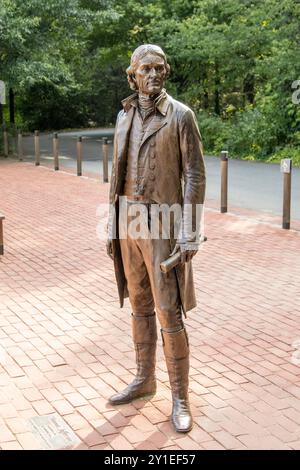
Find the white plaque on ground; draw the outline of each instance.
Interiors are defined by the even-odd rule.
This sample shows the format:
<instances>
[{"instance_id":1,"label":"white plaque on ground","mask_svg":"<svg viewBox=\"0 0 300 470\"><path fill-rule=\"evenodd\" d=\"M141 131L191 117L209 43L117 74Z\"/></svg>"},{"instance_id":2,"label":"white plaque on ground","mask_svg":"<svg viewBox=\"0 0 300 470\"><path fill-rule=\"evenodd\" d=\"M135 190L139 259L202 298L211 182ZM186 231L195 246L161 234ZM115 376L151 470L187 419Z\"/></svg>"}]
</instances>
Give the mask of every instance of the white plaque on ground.
<instances>
[{"instance_id":1,"label":"white plaque on ground","mask_svg":"<svg viewBox=\"0 0 300 470\"><path fill-rule=\"evenodd\" d=\"M46 450L56 450L69 448L74 446L80 444L80 440L73 431L63 419L61 416L56 413L51 415L41 416L36 416L28 419L28 423L30 430L36 438L41 444L41 448Z\"/></svg>"}]
</instances>

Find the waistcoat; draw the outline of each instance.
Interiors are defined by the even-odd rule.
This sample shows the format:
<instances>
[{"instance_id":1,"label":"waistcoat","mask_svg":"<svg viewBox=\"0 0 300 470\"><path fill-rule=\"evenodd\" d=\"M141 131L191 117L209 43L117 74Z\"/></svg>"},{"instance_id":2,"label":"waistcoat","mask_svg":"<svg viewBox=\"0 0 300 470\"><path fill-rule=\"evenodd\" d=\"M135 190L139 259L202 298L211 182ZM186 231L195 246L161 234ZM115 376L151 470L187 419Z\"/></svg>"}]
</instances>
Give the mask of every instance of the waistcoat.
<instances>
[{"instance_id":1,"label":"waistcoat","mask_svg":"<svg viewBox=\"0 0 300 470\"><path fill-rule=\"evenodd\" d=\"M145 133L153 118L154 112L144 120L142 118L137 108L135 112L130 133L127 155L127 166L123 194L127 196L127 199L145 202L151 202L151 194L153 190L153 185L155 178L154 174L151 170L155 170L155 155L154 157L145 152L140 152L141 147L141 143Z\"/></svg>"}]
</instances>

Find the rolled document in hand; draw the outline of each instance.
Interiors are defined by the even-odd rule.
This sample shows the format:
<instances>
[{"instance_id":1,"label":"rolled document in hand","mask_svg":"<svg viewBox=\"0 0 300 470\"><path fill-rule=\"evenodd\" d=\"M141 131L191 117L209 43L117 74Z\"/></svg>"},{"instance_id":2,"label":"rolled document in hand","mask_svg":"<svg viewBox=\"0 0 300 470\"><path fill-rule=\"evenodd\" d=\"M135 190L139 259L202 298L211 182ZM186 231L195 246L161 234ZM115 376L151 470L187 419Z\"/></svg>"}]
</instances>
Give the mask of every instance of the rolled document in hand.
<instances>
[{"instance_id":1,"label":"rolled document in hand","mask_svg":"<svg viewBox=\"0 0 300 470\"><path fill-rule=\"evenodd\" d=\"M174 254L175 255L170 256L164 261L160 263L160 268L163 273L168 273L168 272L179 264L181 259L181 252L179 251ZM204 236L202 241L206 241L208 237Z\"/></svg>"},{"instance_id":2,"label":"rolled document in hand","mask_svg":"<svg viewBox=\"0 0 300 470\"><path fill-rule=\"evenodd\" d=\"M179 251L173 255L171 256L161 263L160 264L160 268L163 273L167 273L177 265L180 263L181 256L181 252Z\"/></svg>"}]
</instances>

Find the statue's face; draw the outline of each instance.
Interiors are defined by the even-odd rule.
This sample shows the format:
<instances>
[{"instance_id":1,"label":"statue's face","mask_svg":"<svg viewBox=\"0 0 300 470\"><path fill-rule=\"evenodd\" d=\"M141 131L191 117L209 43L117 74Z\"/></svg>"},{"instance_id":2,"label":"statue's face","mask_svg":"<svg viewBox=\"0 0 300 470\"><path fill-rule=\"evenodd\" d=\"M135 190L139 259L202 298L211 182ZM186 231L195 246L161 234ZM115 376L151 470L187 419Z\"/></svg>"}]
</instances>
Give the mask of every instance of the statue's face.
<instances>
[{"instance_id":1,"label":"statue's face","mask_svg":"<svg viewBox=\"0 0 300 470\"><path fill-rule=\"evenodd\" d=\"M151 95L158 94L162 90L166 76L167 72L163 58L159 57L158 55L149 53L144 57L140 59L135 70L135 78L138 89L139 92L147 95Z\"/></svg>"}]
</instances>

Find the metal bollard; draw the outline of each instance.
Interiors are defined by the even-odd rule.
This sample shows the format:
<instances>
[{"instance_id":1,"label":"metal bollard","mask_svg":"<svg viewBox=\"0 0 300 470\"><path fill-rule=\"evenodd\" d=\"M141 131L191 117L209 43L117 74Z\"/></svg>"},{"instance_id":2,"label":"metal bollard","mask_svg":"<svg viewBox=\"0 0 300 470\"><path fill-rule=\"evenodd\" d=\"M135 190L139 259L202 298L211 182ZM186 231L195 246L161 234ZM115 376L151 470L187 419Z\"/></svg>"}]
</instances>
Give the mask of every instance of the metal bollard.
<instances>
[{"instance_id":1,"label":"metal bollard","mask_svg":"<svg viewBox=\"0 0 300 470\"><path fill-rule=\"evenodd\" d=\"M77 176L82 176L82 138L83 137L79 136L77 142Z\"/></svg>"},{"instance_id":2,"label":"metal bollard","mask_svg":"<svg viewBox=\"0 0 300 470\"><path fill-rule=\"evenodd\" d=\"M18 135L17 139L18 145L17 144L18 151L18 155L19 161L23 161L23 149L22 132L20 131L18 131Z\"/></svg>"},{"instance_id":3,"label":"metal bollard","mask_svg":"<svg viewBox=\"0 0 300 470\"><path fill-rule=\"evenodd\" d=\"M108 140L105 136L102 140L102 146L103 164L103 182L108 182Z\"/></svg>"},{"instance_id":4,"label":"metal bollard","mask_svg":"<svg viewBox=\"0 0 300 470\"><path fill-rule=\"evenodd\" d=\"M4 125L3 132L4 148L4 156L7 157L8 157L9 153L9 147L8 134L7 129Z\"/></svg>"},{"instance_id":5,"label":"metal bollard","mask_svg":"<svg viewBox=\"0 0 300 470\"><path fill-rule=\"evenodd\" d=\"M59 170L59 159L58 142L58 134L56 133L54 133L53 140L53 151L54 165L54 169L55 171Z\"/></svg>"},{"instance_id":6,"label":"metal bollard","mask_svg":"<svg viewBox=\"0 0 300 470\"><path fill-rule=\"evenodd\" d=\"M17 156L18 152L18 135L17 130L14 124L11 124L10 127L10 137L9 139L11 143L10 146L10 151L13 156Z\"/></svg>"},{"instance_id":7,"label":"metal bollard","mask_svg":"<svg viewBox=\"0 0 300 470\"><path fill-rule=\"evenodd\" d=\"M221 206L220 210L222 214L227 212L228 200L228 151L221 151L220 157L221 159Z\"/></svg>"},{"instance_id":8,"label":"metal bollard","mask_svg":"<svg viewBox=\"0 0 300 470\"><path fill-rule=\"evenodd\" d=\"M292 165L292 159L282 159L280 168L283 175L283 205L282 228L285 229L290 229L290 225L291 203L291 187Z\"/></svg>"},{"instance_id":9,"label":"metal bollard","mask_svg":"<svg viewBox=\"0 0 300 470\"><path fill-rule=\"evenodd\" d=\"M5 218L0 212L0 255L4 255L4 245L3 228L3 222Z\"/></svg>"},{"instance_id":10,"label":"metal bollard","mask_svg":"<svg viewBox=\"0 0 300 470\"><path fill-rule=\"evenodd\" d=\"M34 133L34 138L35 156L35 165L38 166L40 165L40 141L39 132L37 129Z\"/></svg>"}]
</instances>

